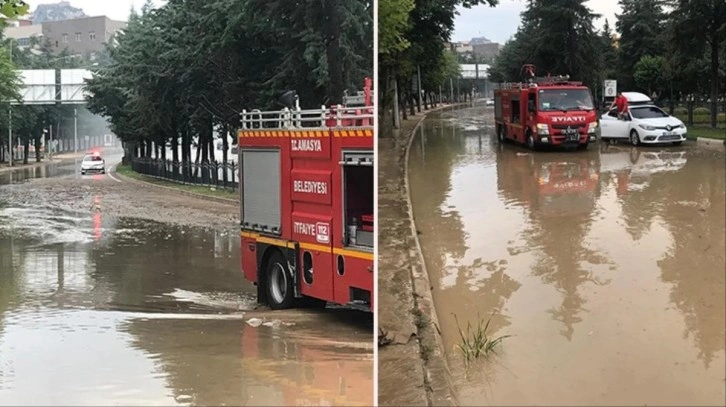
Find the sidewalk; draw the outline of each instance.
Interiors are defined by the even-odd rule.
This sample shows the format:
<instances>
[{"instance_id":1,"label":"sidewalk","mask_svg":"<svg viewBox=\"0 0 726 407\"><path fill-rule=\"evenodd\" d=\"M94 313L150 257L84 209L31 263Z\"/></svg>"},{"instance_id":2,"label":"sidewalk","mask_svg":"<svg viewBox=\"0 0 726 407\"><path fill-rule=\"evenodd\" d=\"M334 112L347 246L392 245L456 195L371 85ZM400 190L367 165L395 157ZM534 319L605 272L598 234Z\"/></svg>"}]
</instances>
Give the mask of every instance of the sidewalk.
<instances>
[{"instance_id":1,"label":"sidewalk","mask_svg":"<svg viewBox=\"0 0 726 407\"><path fill-rule=\"evenodd\" d=\"M41 162L36 162L34 156L29 157L27 166L22 164L22 159L20 160L13 161L13 167L9 166L7 162L0 163L0 173L21 169L29 169L51 164L56 164L71 161L82 158L86 152L82 152L74 153L73 152L54 155L51 160L46 157L43 158Z\"/></svg>"},{"instance_id":2,"label":"sidewalk","mask_svg":"<svg viewBox=\"0 0 726 407\"><path fill-rule=\"evenodd\" d=\"M379 405L401 405L418 406L455 404L454 396L448 385L444 355L436 336L436 317L430 299L430 291L425 274L425 270L416 239L413 235L409 207L406 177L406 151L413 133L426 114L449 107L443 105L437 109L425 111L402 121L400 130L394 131L403 136L395 138L388 134L378 139L378 217L379 221L378 262L378 300L379 344L378 363Z\"/></svg>"}]
</instances>

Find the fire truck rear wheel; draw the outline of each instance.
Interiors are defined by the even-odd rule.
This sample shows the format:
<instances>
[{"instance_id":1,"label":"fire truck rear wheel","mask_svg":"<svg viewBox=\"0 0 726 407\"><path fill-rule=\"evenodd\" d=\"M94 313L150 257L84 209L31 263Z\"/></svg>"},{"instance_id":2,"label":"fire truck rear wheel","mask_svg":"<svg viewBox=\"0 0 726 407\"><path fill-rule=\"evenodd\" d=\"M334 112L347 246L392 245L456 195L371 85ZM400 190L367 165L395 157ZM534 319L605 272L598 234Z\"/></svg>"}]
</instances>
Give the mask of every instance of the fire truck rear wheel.
<instances>
[{"instance_id":1,"label":"fire truck rear wheel","mask_svg":"<svg viewBox=\"0 0 726 407\"><path fill-rule=\"evenodd\" d=\"M287 309L292 307L294 302L294 293L293 280L286 267L287 262L284 257L279 251L275 250L269 258L267 264L266 282L269 306L275 310Z\"/></svg>"},{"instance_id":2,"label":"fire truck rear wheel","mask_svg":"<svg viewBox=\"0 0 726 407\"><path fill-rule=\"evenodd\" d=\"M505 132L505 128L503 125L499 125L501 126L498 126L498 132L497 137L498 135L498 140L500 143L504 143L506 140Z\"/></svg>"}]
</instances>

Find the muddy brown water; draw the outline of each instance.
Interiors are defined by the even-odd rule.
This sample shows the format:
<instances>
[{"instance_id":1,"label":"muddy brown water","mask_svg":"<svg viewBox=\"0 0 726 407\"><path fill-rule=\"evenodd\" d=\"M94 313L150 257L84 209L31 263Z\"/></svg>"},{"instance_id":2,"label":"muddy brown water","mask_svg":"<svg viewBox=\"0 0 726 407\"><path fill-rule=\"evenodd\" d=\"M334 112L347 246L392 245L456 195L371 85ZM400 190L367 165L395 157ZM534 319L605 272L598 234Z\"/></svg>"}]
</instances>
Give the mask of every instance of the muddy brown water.
<instances>
[{"instance_id":1,"label":"muddy brown water","mask_svg":"<svg viewBox=\"0 0 726 407\"><path fill-rule=\"evenodd\" d=\"M587 151L531 153L523 147L497 144L490 109L471 108L429 116L414 142L410 158L410 185L415 217L433 291L456 392L461 405L723 405L726 398L725 313L726 248L725 151L689 144L678 147L635 147L597 143ZM458 346L461 341L454 314L465 331L467 323L491 318L488 336L509 335L490 357L475 360L467 367Z\"/></svg>"},{"instance_id":2,"label":"muddy brown water","mask_svg":"<svg viewBox=\"0 0 726 407\"><path fill-rule=\"evenodd\" d=\"M238 236L226 232L104 215L99 202L87 202L87 212L69 211L36 202L7 202L0 184L0 405L371 405L373 394L372 317L368 314L338 309L272 312L255 307L254 287L241 278ZM68 165L58 174L43 174L39 168L37 176L68 174ZM77 179L80 183L98 181L96 176ZM12 182L26 178L15 173ZM20 186L33 188L32 182Z\"/></svg>"}]
</instances>

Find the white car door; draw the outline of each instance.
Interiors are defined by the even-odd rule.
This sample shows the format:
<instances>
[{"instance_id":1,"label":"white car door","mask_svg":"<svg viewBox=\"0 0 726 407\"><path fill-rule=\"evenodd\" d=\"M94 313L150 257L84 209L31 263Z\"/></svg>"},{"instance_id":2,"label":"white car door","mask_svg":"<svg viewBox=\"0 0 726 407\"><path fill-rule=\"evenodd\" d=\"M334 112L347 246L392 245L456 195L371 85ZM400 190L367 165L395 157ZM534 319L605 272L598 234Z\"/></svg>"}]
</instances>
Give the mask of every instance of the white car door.
<instances>
[{"instance_id":1,"label":"white car door","mask_svg":"<svg viewBox=\"0 0 726 407\"><path fill-rule=\"evenodd\" d=\"M618 119L617 109L613 109L601 117L601 138L610 139L618 139L623 138L627 139L629 136L629 129L630 121L627 121Z\"/></svg>"}]
</instances>

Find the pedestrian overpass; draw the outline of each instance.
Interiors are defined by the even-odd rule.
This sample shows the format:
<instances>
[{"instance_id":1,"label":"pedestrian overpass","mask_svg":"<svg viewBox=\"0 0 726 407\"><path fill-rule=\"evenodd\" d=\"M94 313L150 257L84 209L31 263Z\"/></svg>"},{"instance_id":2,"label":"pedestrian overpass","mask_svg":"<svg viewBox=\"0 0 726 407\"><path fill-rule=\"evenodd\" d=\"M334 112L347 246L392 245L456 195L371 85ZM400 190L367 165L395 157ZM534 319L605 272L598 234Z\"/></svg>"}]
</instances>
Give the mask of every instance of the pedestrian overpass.
<instances>
[{"instance_id":1,"label":"pedestrian overpass","mask_svg":"<svg viewBox=\"0 0 726 407\"><path fill-rule=\"evenodd\" d=\"M10 164L12 166L12 141L13 133L12 114L13 106L26 105L81 105L86 103L85 80L92 78L92 71L85 69L33 69L31 70L17 70L20 81L20 100L5 101L9 103L8 112L9 124L8 137L8 148ZM78 145L77 122L77 107L74 106L74 149L77 153ZM53 142L52 126L50 126L50 142Z\"/></svg>"}]
</instances>

